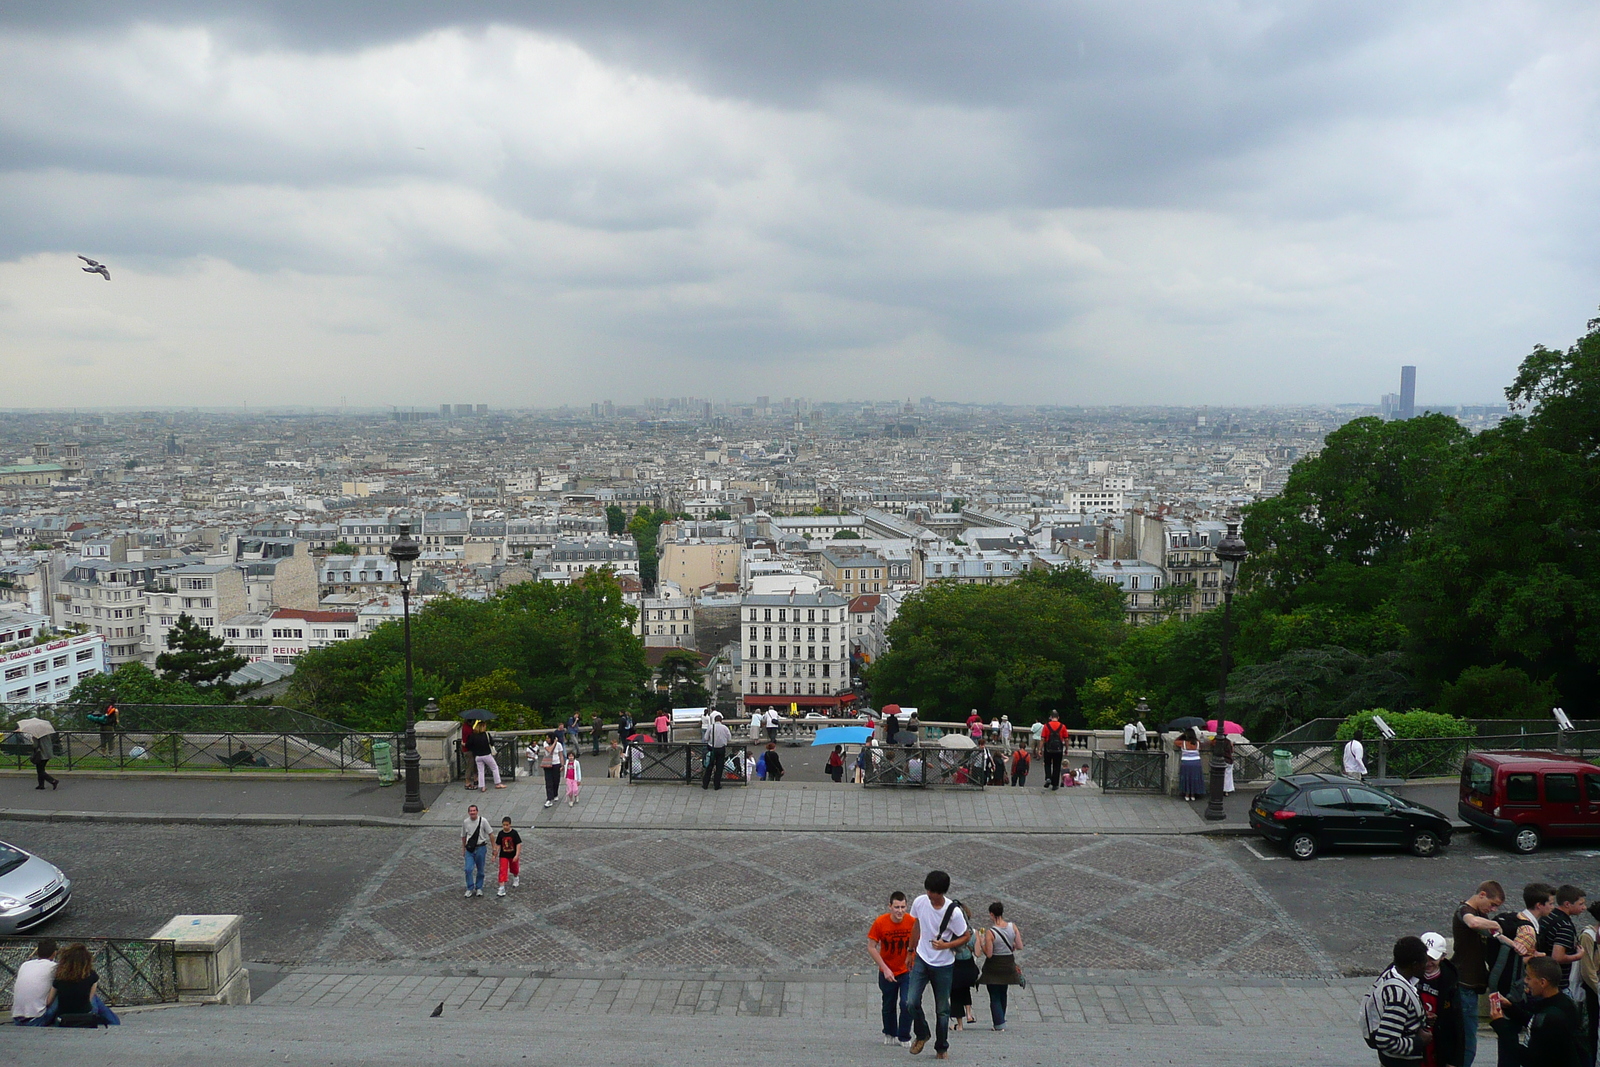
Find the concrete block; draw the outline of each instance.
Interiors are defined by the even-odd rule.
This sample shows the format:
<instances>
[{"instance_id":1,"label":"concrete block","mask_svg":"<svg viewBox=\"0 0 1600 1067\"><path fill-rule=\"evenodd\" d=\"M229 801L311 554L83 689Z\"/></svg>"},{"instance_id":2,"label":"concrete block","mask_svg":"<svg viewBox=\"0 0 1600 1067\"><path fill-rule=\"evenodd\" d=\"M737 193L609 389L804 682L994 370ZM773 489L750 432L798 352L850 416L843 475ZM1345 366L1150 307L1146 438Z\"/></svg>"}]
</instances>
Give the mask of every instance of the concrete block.
<instances>
[{"instance_id":1,"label":"concrete block","mask_svg":"<svg viewBox=\"0 0 1600 1067\"><path fill-rule=\"evenodd\" d=\"M175 941L179 999L183 1002L213 1004L220 1003L236 1005L250 1003L248 971L243 968L241 943L242 917L238 915L177 915L153 934L151 938Z\"/></svg>"}]
</instances>

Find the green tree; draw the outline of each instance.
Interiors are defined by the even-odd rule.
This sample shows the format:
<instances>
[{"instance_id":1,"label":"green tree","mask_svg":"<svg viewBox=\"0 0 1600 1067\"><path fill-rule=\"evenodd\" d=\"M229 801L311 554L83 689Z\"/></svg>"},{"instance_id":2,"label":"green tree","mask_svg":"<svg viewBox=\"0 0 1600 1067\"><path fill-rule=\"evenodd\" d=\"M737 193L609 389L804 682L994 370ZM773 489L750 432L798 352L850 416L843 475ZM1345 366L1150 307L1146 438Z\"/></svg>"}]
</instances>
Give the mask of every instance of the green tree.
<instances>
[{"instance_id":1,"label":"green tree","mask_svg":"<svg viewBox=\"0 0 1600 1067\"><path fill-rule=\"evenodd\" d=\"M832 539L861 539L860 534L853 530L845 529L841 529L834 534Z\"/></svg>"},{"instance_id":2,"label":"green tree","mask_svg":"<svg viewBox=\"0 0 1600 1067\"><path fill-rule=\"evenodd\" d=\"M180 613L175 625L168 630L166 637L167 651L157 655L156 666L166 681L187 683L201 689L216 687L228 693L226 679L249 662L247 658L228 649L223 638L213 636L186 613Z\"/></svg>"},{"instance_id":3,"label":"green tree","mask_svg":"<svg viewBox=\"0 0 1600 1067\"><path fill-rule=\"evenodd\" d=\"M452 719L457 719L464 711L483 710L493 714L493 723L497 728L511 730L536 729L543 725L542 715L524 704L523 690L511 668L499 668L488 675L463 682L457 692L448 694L439 699L439 709Z\"/></svg>"},{"instance_id":4,"label":"green tree","mask_svg":"<svg viewBox=\"0 0 1600 1067\"><path fill-rule=\"evenodd\" d=\"M889 631L890 650L867 669L865 680L878 701L918 706L927 720L961 720L974 707L987 717L1007 713L1014 722L1025 723L1058 709L1067 721L1079 719L1079 686L1100 672L1106 654L1125 632L1121 592L1109 583L1097 582L1080 568L1028 573L1011 584L990 586L934 583L907 598Z\"/></svg>"},{"instance_id":5,"label":"green tree","mask_svg":"<svg viewBox=\"0 0 1600 1067\"><path fill-rule=\"evenodd\" d=\"M657 581L659 557L659 531L662 524L672 518L672 514L664 510L643 506L634 515L628 525L628 531L634 538L639 557L640 579L647 590L654 590Z\"/></svg>"},{"instance_id":6,"label":"green tree","mask_svg":"<svg viewBox=\"0 0 1600 1067\"><path fill-rule=\"evenodd\" d=\"M1236 668L1229 674L1226 717L1242 724L1248 737L1267 739L1313 718L1345 716L1379 704L1403 707L1419 695L1415 683L1401 667L1399 652L1389 652L1367 657L1333 645L1313 649L1296 649L1273 661Z\"/></svg>"},{"instance_id":7,"label":"green tree","mask_svg":"<svg viewBox=\"0 0 1600 1067\"><path fill-rule=\"evenodd\" d=\"M227 702L229 695L217 688L199 689L185 681L171 681L158 676L142 663L130 662L120 666L113 672L94 675L76 684L68 697L68 703L99 707L114 704L164 704L187 705L218 704Z\"/></svg>"},{"instance_id":8,"label":"green tree","mask_svg":"<svg viewBox=\"0 0 1600 1067\"><path fill-rule=\"evenodd\" d=\"M668 692L673 707L701 707L709 705L711 696L704 683L699 655L688 649L676 648L666 652L656 670L657 687Z\"/></svg>"},{"instance_id":9,"label":"green tree","mask_svg":"<svg viewBox=\"0 0 1600 1067\"><path fill-rule=\"evenodd\" d=\"M733 518L729 510L725 508L720 508L712 513L711 518L717 520L728 521Z\"/></svg>"},{"instance_id":10,"label":"green tree","mask_svg":"<svg viewBox=\"0 0 1600 1067\"><path fill-rule=\"evenodd\" d=\"M572 586L582 593L572 601L569 678L572 685L567 706L587 716L598 710L614 714L633 702L634 694L648 673L641 643L629 629L637 611L623 601L620 587L609 570L587 572Z\"/></svg>"},{"instance_id":11,"label":"green tree","mask_svg":"<svg viewBox=\"0 0 1600 1067\"><path fill-rule=\"evenodd\" d=\"M1560 706L1561 698L1551 681L1535 682L1521 669L1500 664L1485 667L1471 666L1462 671L1455 682L1443 685L1433 711L1459 718L1550 720L1552 707Z\"/></svg>"},{"instance_id":12,"label":"green tree","mask_svg":"<svg viewBox=\"0 0 1600 1067\"><path fill-rule=\"evenodd\" d=\"M329 554L334 554L355 556L360 554L360 549L349 543L341 540L335 543L329 550Z\"/></svg>"},{"instance_id":13,"label":"green tree","mask_svg":"<svg viewBox=\"0 0 1600 1067\"><path fill-rule=\"evenodd\" d=\"M610 536L620 536L627 531L627 520L621 507L615 504L606 506L605 512L607 523L607 531Z\"/></svg>"}]
</instances>

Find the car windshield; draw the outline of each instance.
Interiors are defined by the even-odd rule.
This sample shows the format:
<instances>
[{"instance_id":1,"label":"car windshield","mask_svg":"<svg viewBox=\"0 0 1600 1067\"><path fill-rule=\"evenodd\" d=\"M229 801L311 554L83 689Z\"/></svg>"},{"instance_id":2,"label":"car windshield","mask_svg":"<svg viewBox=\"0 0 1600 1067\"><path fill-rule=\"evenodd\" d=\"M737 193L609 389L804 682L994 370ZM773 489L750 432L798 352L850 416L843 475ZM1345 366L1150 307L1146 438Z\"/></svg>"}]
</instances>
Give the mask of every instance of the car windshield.
<instances>
[{"instance_id":1,"label":"car windshield","mask_svg":"<svg viewBox=\"0 0 1600 1067\"><path fill-rule=\"evenodd\" d=\"M1487 764L1473 759L1467 763L1467 787L1472 794L1483 796L1490 796L1494 775L1494 769Z\"/></svg>"},{"instance_id":2,"label":"car windshield","mask_svg":"<svg viewBox=\"0 0 1600 1067\"><path fill-rule=\"evenodd\" d=\"M6 844L0 843L0 875L7 874L23 865L29 859L29 854Z\"/></svg>"}]
</instances>

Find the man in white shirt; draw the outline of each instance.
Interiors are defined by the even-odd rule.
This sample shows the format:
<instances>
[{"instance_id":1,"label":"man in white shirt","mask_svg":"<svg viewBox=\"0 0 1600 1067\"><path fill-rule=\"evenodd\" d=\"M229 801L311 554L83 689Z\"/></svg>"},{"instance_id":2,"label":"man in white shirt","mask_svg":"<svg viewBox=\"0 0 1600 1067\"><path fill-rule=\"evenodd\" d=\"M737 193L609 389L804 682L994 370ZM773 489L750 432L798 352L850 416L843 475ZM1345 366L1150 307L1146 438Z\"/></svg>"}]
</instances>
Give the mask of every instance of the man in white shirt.
<instances>
[{"instance_id":1,"label":"man in white shirt","mask_svg":"<svg viewBox=\"0 0 1600 1067\"><path fill-rule=\"evenodd\" d=\"M936 1025L934 1034L937 1059L948 1057L948 1031L954 950L967 943L972 935L961 908L947 897L951 878L945 871L933 870L925 878L925 894L915 899L909 912L915 923L908 959L910 970L905 1003L912 1008L915 1038L910 1047L911 1055L920 1054L931 1033L922 1005L924 989L931 984L934 990Z\"/></svg>"},{"instance_id":2,"label":"man in white shirt","mask_svg":"<svg viewBox=\"0 0 1600 1067\"><path fill-rule=\"evenodd\" d=\"M731 732L723 721L720 713L714 713L711 725L708 729L707 746L703 763L702 790L714 786L715 790L720 791L725 773L726 751L731 741Z\"/></svg>"},{"instance_id":3,"label":"man in white shirt","mask_svg":"<svg viewBox=\"0 0 1600 1067\"><path fill-rule=\"evenodd\" d=\"M765 715L765 722L769 743L776 743L779 729L780 717L776 707L769 707Z\"/></svg>"},{"instance_id":4,"label":"man in white shirt","mask_svg":"<svg viewBox=\"0 0 1600 1067\"><path fill-rule=\"evenodd\" d=\"M477 805L470 805L462 827L462 839L464 870L466 885L465 897L481 896L488 847L494 833L489 821L481 816Z\"/></svg>"},{"instance_id":5,"label":"man in white shirt","mask_svg":"<svg viewBox=\"0 0 1600 1067\"><path fill-rule=\"evenodd\" d=\"M1360 781L1367 773L1367 767L1364 761L1364 747L1358 736L1353 738L1344 746L1342 759L1345 776Z\"/></svg>"},{"instance_id":6,"label":"man in white shirt","mask_svg":"<svg viewBox=\"0 0 1600 1067\"><path fill-rule=\"evenodd\" d=\"M1137 729L1133 721L1125 724L1123 731L1123 737L1125 749L1130 750L1134 750L1136 746Z\"/></svg>"},{"instance_id":7,"label":"man in white shirt","mask_svg":"<svg viewBox=\"0 0 1600 1067\"><path fill-rule=\"evenodd\" d=\"M13 1022L17 1025L48 1026L54 1015L49 1009L56 966L55 957L57 946L53 939L45 938L39 942L34 957L21 964L17 970L13 986Z\"/></svg>"}]
</instances>

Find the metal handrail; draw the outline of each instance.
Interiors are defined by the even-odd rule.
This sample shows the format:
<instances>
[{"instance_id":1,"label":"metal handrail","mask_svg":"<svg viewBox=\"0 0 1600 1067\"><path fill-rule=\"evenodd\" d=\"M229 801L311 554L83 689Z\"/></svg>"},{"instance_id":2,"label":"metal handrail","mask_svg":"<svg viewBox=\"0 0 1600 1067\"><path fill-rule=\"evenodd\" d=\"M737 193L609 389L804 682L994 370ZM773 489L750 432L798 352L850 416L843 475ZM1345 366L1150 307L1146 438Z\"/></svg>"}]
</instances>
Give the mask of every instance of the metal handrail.
<instances>
[{"instance_id":1,"label":"metal handrail","mask_svg":"<svg viewBox=\"0 0 1600 1067\"><path fill-rule=\"evenodd\" d=\"M400 750L401 735L352 731L310 734L305 733L134 731L66 730L52 735L52 760L62 759L66 770L162 770L322 772L374 772L373 745L388 742L392 753ZM28 767L31 745L0 749L16 769Z\"/></svg>"}]
</instances>

